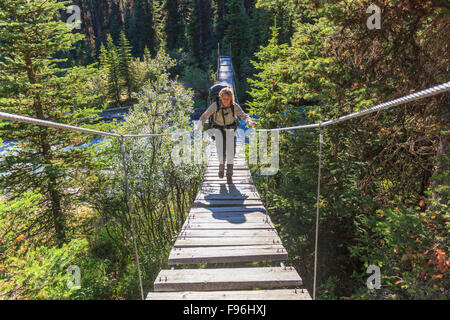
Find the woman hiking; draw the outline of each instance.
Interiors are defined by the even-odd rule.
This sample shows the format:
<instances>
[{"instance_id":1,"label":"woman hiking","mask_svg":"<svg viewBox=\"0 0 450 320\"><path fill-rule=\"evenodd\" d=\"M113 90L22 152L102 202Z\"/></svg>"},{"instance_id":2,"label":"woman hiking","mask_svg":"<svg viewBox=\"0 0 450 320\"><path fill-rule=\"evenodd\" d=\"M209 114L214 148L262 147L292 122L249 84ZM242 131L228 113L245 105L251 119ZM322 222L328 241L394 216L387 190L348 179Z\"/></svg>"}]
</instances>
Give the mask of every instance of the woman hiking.
<instances>
[{"instance_id":1,"label":"woman hiking","mask_svg":"<svg viewBox=\"0 0 450 320\"><path fill-rule=\"evenodd\" d=\"M210 105L207 109L201 116L197 126L193 131L199 131L203 126L206 120L213 115L213 123L212 128L220 130L222 138L222 147L221 149L219 139L215 138L216 144L216 148L219 159L219 178L224 178L224 173L225 159L227 163L227 183L232 185L233 164L236 146L236 140L235 131L238 123L237 114L248 126L252 127L257 124L242 109L235 101L233 92L230 87L223 87L218 94L218 99ZM233 130L232 135L234 138L234 144L232 152L227 155L226 150L226 130ZM217 103L220 104L219 109Z\"/></svg>"}]
</instances>

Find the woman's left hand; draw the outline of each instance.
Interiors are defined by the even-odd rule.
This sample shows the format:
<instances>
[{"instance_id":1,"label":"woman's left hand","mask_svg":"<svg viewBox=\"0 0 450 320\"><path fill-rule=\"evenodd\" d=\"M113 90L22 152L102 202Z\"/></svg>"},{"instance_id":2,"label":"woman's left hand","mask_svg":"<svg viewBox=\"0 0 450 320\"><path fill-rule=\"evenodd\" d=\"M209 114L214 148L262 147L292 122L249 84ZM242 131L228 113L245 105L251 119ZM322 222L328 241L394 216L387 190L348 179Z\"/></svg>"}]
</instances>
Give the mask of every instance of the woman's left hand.
<instances>
[{"instance_id":1,"label":"woman's left hand","mask_svg":"<svg viewBox=\"0 0 450 320\"><path fill-rule=\"evenodd\" d=\"M252 121L248 123L248 126L251 127L256 126L256 122Z\"/></svg>"}]
</instances>

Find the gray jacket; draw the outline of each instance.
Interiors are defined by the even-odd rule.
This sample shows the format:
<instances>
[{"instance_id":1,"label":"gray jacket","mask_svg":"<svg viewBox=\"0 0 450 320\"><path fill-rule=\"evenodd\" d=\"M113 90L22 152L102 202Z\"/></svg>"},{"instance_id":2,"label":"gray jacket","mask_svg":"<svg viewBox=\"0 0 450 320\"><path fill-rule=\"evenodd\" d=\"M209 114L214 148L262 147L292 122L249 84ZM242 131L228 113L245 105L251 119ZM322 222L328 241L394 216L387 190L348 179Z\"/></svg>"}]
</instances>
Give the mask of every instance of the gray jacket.
<instances>
[{"instance_id":1,"label":"gray jacket","mask_svg":"<svg viewBox=\"0 0 450 320\"><path fill-rule=\"evenodd\" d=\"M234 103L234 110L235 116L233 119L233 112L232 107L222 107L220 112L217 111L217 107L216 102L213 102L204 113L200 117L201 124L204 125L205 121L214 113L214 120L216 124L217 124L223 127L224 123L223 119L225 119L225 125L229 125L233 123L237 115L247 124L252 121L249 115L244 112L240 106L236 103ZM223 112L223 117L222 115Z\"/></svg>"}]
</instances>

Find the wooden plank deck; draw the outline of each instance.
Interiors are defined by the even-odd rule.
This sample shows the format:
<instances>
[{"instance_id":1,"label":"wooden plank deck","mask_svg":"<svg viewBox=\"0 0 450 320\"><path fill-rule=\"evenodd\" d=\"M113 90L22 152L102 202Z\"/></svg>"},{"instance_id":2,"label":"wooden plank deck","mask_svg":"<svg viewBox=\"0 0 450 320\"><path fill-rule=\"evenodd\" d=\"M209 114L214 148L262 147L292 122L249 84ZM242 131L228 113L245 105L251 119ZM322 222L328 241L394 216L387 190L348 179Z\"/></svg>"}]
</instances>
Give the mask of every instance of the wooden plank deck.
<instances>
[{"instance_id":1,"label":"wooden plank deck","mask_svg":"<svg viewBox=\"0 0 450 320\"><path fill-rule=\"evenodd\" d=\"M266 237L230 237L226 238L220 237L208 237L210 238L201 237L181 238L176 240L174 247L211 247L234 246L251 246L264 245L281 244L281 242L277 236L268 236Z\"/></svg>"},{"instance_id":2,"label":"wooden plank deck","mask_svg":"<svg viewBox=\"0 0 450 320\"><path fill-rule=\"evenodd\" d=\"M244 237L279 237L275 230L269 229L237 229L215 230L193 230L182 230L179 235L178 238L182 239L200 237L206 238L217 237L227 238Z\"/></svg>"},{"instance_id":3,"label":"wooden plank deck","mask_svg":"<svg viewBox=\"0 0 450 320\"><path fill-rule=\"evenodd\" d=\"M147 300L311 300L311 298L307 291L303 289L275 289L271 290L252 290L230 291L195 291L173 292L152 292L148 293Z\"/></svg>"},{"instance_id":4,"label":"wooden plank deck","mask_svg":"<svg viewBox=\"0 0 450 320\"><path fill-rule=\"evenodd\" d=\"M287 258L287 253L282 245L242 245L240 246L228 246L206 247L198 247L180 248L174 247L171 252L168 259L169 265L184 264L222 263L248 262L263 261L285 261Z\"/></svg>"},{"instance_id":5,"label":"wooden plank deck","mask_svg":"<svg viewBox=\"0 0 450 320\"><path fill-rule=\"evenodd\" d=\"M286 288L298 287L302 285L302 280L298 274L293 268L269 267L261 268L227 268L205 269L198 269L162 270L155 281L154 288L156 292L179 291L201 291L234 290L247 290L257 288L261 289Z\"/></svg>"},{"instance_id":6,"label":"wooden plank deck","mask_svg":"<svg viewBox=\"0 0 450 320\"><path fill-rule=\"evenodd\" d=\"M227 184L226 169L224 178L218 178L219 163L213 143L209 149L208 164L203 183L184 224L176 239L168 258L168 263L173 266L180 265L227 263L243 263L263 261L275 263L286 260L288 255L255 187L243 153L243 141L238 138L233 174L233 184ZM147 299L243 299L283 299L306 300L311 299L306 289L299 289L303 282L295 269L291 267L238 268L234 266L229 268L174 269L170 270L161 270L154 283L154 292L148 294Z\"/></svg>"}]
</instances>

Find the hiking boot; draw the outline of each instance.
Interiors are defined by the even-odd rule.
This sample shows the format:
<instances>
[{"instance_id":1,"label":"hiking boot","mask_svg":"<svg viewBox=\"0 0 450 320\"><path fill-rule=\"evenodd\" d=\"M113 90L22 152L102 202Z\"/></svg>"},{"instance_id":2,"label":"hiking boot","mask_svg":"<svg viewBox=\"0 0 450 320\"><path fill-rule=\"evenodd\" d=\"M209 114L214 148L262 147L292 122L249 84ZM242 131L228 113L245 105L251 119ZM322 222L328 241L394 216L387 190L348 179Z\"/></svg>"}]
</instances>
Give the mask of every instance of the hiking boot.
<instances>
[{"instance_id":1,"label":"hiking boot","mask_svg":"<svg viewBox=\"0 0 450 320\"><path fill-rule=\"evenodd\" d=\"M227 164L227 174L226 172L227 178L227 182L228 184L232 184L233 182L232 183L233 168L233 164Z\"/></svg>"},{"instance_id":2,"label":"hiking boot","mask_svg":"<svg viewBox=\"0 0 450 320\"><path fill-rule=\"evenodd\" d=\"M224 164L219 164L219 170L218 174L219 178L223 178L224 176Z\"/></svg>"}]
</instances>

